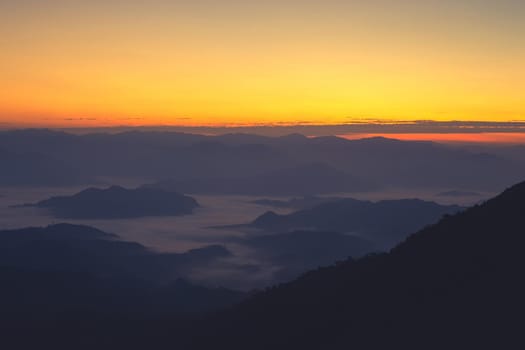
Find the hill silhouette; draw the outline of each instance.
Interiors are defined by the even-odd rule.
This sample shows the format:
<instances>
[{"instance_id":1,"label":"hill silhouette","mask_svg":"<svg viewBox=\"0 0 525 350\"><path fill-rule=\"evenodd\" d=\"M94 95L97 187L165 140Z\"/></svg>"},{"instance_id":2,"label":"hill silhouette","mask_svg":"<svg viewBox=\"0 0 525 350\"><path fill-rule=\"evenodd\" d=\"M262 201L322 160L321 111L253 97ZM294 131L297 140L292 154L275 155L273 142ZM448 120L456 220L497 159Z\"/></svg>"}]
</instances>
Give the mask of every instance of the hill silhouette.
<instances>
[{"instance_id":1,"label":"hill silhouette","mask_svg":"<svg viewBox=\"0 0 525 350\"><path fill-rule=\"evenodd\" d=\"M522 277L525 264L523 226L523 211L525 207L525 182L507 190L495 198L457 214L447 216L434 225L425 228L411 236L388 253L372 255L356 260L351 259L333 266L310 272L293 282L268 290L234 308L199 325L207 330L205 334L201 332L188 343L189 349L203 349L212 344L217 348L240 349L246 348L257 349L345 349L352 347L363 349L404 348L521 348L524 344L520 326L524 303L525 282Z\"/></svg>"},{"instance_id":2,"label":"hill silhouette","mask_svg":"<svg viewBox=\"0 0 525 350\"><path fill-rule=\"evenodd\" d=\"M56 217L66 219L109 219L132 218L151 216L173 216L191 214L199 205L195 199L175 192L149 188L127 189L116 186L105 189L90 188L71 196L54 197L39 202L34 206L48 210Z\"/></svg>"},{"instance_id":3,"label":"hill silhouette","mask_svg":"<svg viewBox=\"0 0 525 350\"><path fill-rule=\"evenodd\" d=\"M0 231L0 278L2 282L0 293L0 328L7 329L11 327L24 329L45 330L47 326L59 329L69 322L92 321L96 323L108 318L121 318L144 319L166 315L175 317L214 310L240 301L246 294L221 288L209 288L195 285L187 280L190 271L195 268L204 267L232 254L221 246L211 246L182 253L159 253L151 251L137 243L122 241L116 236L90 227L66 224L42 227Z\"/></svg>"},{"instance_id":4,"label":"hill silhouette","mask_svg":"<svg viewBox=\"0 0 525 350\"><path fill-rule=\"evenodd\" d=\"M0 148L0 164L2 164L2 170L0 173L0 186L68 186L95 182L94 178L84 175L74 167L67 163L45 154L39 153L37 149L26 152L10 151Z\"/></svg>"},{"instance_id":5,"label":"hill silhouette","mask_svg":"<svg viewBox=\"0 0 525 350\"><path fill-rule=\"evenodd\" d=\"M278 196L295 195L314 195L320 193L347 192L363 192L378 189L377 185L370 181L352 175L323 163L313 163L296 166L244 177L223 177L199 178L188 180L169 180L159 182L149 186L155 188L168 189L175 189L189 193L195 193L241 195L274 195Z\"/></svg>"},{"instance_id":6,"label":"hill silhouette","mask_svg":"<svg viewBox=\"0 0 525 350\"><path fill-rule=\"evenodd\" d=\"M256 256L271 264L277 269L274 273L273 283L289 281L309 270L322 266L328 266L340 260L344 260L350 256L358 258L377 249L373 243L365 239L342 233L318 231L293 231L293 232L254 236L235 240L236 242L254 250Z\"/></svg>"},{"instance_id":7,"label":"hill silhouette","mask_svg":"<svg viewBox=\"0 0 525 350\"><path fill-rule=\"evenodd\" d=\"M452 191L447 191L438 193L437 196L446 197L477 197L481 196L481 194L476 192L468 191L450 190Z\"/></svg>"},{"instance_id":8,"label":"hill silhouette","mask_svg":"<svg viewBox=\"0 0 525 350\"><path fill-rule=\"evenodd\" d=\"M265 198L249 201L251 203L263 206L282 208L303 209L308 209L324 203L337 201L343 199L342 197L329 197L307 196L301 197L294 197L290 199L286 200L274 199L269 199Z\"/></svg>"},{"instance_id":9,"label":"hill silhouette","mask_svg":"<svg viewBox=\"0 0 525 350\"><path fill-rule=\"evenodd\" d=\"M64 224L58 224L45 227L40 227L0 231L0 266L9 266L27 270L58 271L68 271L81 272L96 276L116 278L132 278L159 283L166 283L181 277L186 277L189 270L198 266L205 266L213 262L217 259L231 256L230 252L222 246L208 246L198 249L190 250L184 253L157 253L137 243L120 240L116 235L106 233L97 229L87 226Z\"/></svg>"},{"instance_id":10,"label":"hill silhouette","mask_svg":"<svg viewBox=\"0 0 525 350\"><path fill-rule=\"evenodd\" d=\"M255 219L250 225L262 229L273 232L278 232L303 229L314 230L320 230L351 233L367 239L376 243L377 247L383 248L389 248L403 240L410 233L440 219L443 215L455 213L462 208L455 206L447 206L415 199L399 200L389 200L374 202L351 199L340 199L315 206L309 209L302 210L286 215L279 215L270 211Z\"/></svg>"},{"instance_id":11,"label":"hill silhouette","mask_svg":"<svg viewBox=\"0 0 525 350\"><path fill-rule=\"evenodd\" d=\"M402 189L432 188L441 191L445 188L456 188L466 191L500 191L509 183L517 182L525 176L525 158L519 155L519 149L509 148L487 147L478 150L429 142L401 141L383 138L351 140L335 137L308 138L298 134L281 137L269 137L245 134L233 134L214 136L195 135L177 132L163 132L133 131L114 134L104 133L77 135L46 130L0 131L0 149L17 156L9 163L8 171L0 175L0 184L64 184L83 179L91 184L93 179L122 177L147 179L151 182L166 179L175 184L187 186L174 189L188 194L197 189L201 193L239 193L252 194L253 188L236 185L235 181L265 184L256 180L266 176L283 176L282 184L289 174L301 175L298 169L306 171L297 185L287 182L296 190L279 193L279 181L268 187L274 195L292 195L337 193L353 190L362 190L361 185ZM29 158L18 162L20 155L39 153L45 160ZM308 176L319 178L312 188L304 188ZM329 170L311 167L312 164L324 164ZM334 184L318 184L331 178ZM271 195L260 191L255 195Z\"/></svg>"}]
</instances>

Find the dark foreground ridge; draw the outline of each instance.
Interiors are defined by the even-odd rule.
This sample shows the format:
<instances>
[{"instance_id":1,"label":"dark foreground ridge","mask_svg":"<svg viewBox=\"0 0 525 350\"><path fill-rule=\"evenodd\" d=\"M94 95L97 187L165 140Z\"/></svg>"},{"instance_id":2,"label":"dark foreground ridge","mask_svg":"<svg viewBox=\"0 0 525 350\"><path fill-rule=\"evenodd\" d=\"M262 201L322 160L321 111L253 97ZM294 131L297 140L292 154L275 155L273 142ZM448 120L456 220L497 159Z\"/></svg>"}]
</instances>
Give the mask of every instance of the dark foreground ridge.
<instances>
[{"instance_id":1,"label":"dark foreground ridge","mask_svg":"<svg viewBox=\"0 0 525 350\"><path fill-rule=\"evenodd\" d=\"M323 266L328 266L339 260L344 260L350 257L361 257L368 253L377 251L377 247L366 239L342 233L321 231L292 231L292 232L262 235L256 235L252 237L241 238L234 241L254 250L255 255L264 261L273 263L273 282L288 282L298 277L305 272Z\"/></svg>"},{"instance_id":2,"label":"dark foreground ridge","mask_svg":"<svg viewBox=\"0 0 525 350\"><path fill-rule=\"evenodd\" d=\"M421 230L388 253L369 256L355 261L351 260L308 273L295 281L269 290L220 315L211 318L196 327L194 336L186 347L192 349L321 349L450 348L517 348L525 345L522 335L525 282L524 278L525 256L523 252L525 240L524 232L525 182L507 190L496 198L458 214L443 218L439 223Z\"/></svg>"}]
</instances>

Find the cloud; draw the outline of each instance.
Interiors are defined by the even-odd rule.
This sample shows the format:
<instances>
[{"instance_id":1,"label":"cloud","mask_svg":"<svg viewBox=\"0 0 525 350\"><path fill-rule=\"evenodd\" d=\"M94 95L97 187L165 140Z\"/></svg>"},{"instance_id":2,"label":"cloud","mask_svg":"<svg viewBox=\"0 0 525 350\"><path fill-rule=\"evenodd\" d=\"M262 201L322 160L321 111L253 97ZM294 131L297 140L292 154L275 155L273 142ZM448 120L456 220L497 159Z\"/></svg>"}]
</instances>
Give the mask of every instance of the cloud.
<instances>
[{"instance_id":1,"label":"cloud","mask_svg":"<svg viewBox=\"0 0 525 350\"><path fill-rule=\"evenodd\" d=\"M94 121L98 120L98 118L88 117L82 118L82 117L80 118L65 118L62 120L69 121Z\"/></svg>"}]
</instances>

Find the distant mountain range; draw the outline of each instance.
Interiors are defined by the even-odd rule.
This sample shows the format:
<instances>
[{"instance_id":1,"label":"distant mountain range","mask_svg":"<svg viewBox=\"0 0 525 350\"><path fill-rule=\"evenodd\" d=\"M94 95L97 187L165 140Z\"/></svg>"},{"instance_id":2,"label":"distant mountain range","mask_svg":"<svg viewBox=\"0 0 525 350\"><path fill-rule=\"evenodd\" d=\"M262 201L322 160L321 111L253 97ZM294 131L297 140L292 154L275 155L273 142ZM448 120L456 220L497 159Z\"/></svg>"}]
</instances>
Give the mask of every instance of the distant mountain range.
<instances>
[{"instance_id":1,"label":"distant mountain range","mask_svg":"<svg viewBox=\"0 0 525 350\"><path fill-rule=\"evenodd\" d=\"M442 192L437 194L437 196L444 197L479 197L482 195L479 193L470 191L466 191L452 190L453 191L448 191Z\"/></svg>"},{"instance_id":2,"label":"distant mountain range","mask_svg":"<svg viewBox=\"0 0 525 350\"><path fill-rule=\"evenodd\" d=\"M21 153L16 150L12 151L5 150L0 148L0 163L2 166L0 173L0 186L69 186L96 182L95 178L83 174L72 166L65 162L48 155L40 153L38 149L33 150Z\"/></svg>"},{"instance_id":3,"label":"distant mountain range","mask_svg":"<svg viewBox=\"0 0 525 350\"><path fill-rule=\"evenodd\" d=\"M380 189L378 185L322 163L315 163L284 169L262 174L236 178L220 178L212 177L178 181L174 180L162 181L147 187L169 190L179 190L187 193L204 194L254 195L274 195L278 196L297 195L310 195L320 193L349 192L363 192Z\"/></svg>"},{"instance_id":4,"label":"distant mountain range","mask_svg":"<svg viewBox=\"0 0 525 350\"><path fill-rule=\"evenodd\" d=\"M74 219L110 219L133 218L152 216L173 216L191 214L199 205L195 199L175 192L149 188L128 189L116 186L105 189L90 188L71 196L54 197L38 202L34 206L48 210L57 218Z\"/></svg>"},{"instance_id":5,"label":"distant mountain range","mask_svg":"<svg viewBox=\"0 0 525 350\"><path fill-rule=\"evenodd\" d=\"M395 200L389 200L374 202L351 199L341 199L320 204L309 209L300 210L286 215L279 215L270 211L262 215L253 221L250 226L273 232L281 232L305 229L349 233L366 239L376 244L377 249L387 249L400 242L410 234L424 226L439 220L443 215L456 213L463 208L452 205L448 206L415 199Z\"/></svg>"},{"instance_id":6,"label":"distant mountain range","mask_svg":"<svg viewBox=\"0 0 525 350\"><path fill-rule=\"evenodd\" d=\"M265 198L249 201L251 203L264 206L279 208L306 209L311 208L324 203L337 201L343 199L342 197L329 197L307 196L301 197L294 197L290 199L286 200L276 199L269 199Z\"/></svg>"},{"instance_id":7,"label":"distant mountain range","mask_svg":"<svg viewBox=\"0 0 525 350\"><path fill-rule=\"evenodd\" d=\"M309 138L296 134L280 137L268 137L244 134L232 134L217 136L194 135L174 132L146 132L136 131L113 134L76 135L46 130L0 131L0 159L5 166L0 177L0 186L20 185L59 186L82 183L91 184L101 178L114 178L119 177L147 179L152 183L159 181L179 192L188 193L276 195L311 195L395 188L400 189L458 188L467 191L500 191L506 184L516 182L525 176L525 158L519 156L518 148L500 148L487 146L481 149L444 145L428 142L400 141L382 138L351 140L334 137Z\"/></svg>"}]
</instances>

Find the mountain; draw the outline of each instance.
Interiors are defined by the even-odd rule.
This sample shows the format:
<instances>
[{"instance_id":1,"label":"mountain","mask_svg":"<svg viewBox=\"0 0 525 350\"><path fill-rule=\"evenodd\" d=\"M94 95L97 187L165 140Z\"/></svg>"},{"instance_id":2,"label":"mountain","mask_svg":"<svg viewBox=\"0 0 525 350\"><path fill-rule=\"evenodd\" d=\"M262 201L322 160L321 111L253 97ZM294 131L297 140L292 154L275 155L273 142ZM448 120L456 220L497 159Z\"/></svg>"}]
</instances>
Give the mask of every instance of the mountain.
<instances>
[{"instance_id":1,"label":"mountain","mask_svg":"<svg viewBox=\"0 0 525 350\"><path fill-rule=\"evenodd\" d=\"M20 174L20 185L70 182L78 178L91 184L95 179L123 177L155 182L167 179L177 185L176 190L186 193L196 191L214 193L250 193L249 184L264 184L261 179L268 175L272 181L267 187L273 195L299 195L362 190L361 185L371 185L375 188L418 189L435 189L437 193L445 188L457 188L466 191L499 192L506 184L518 181L525 176L525 157L519 156L519 148L486 147L482 149L445 145L429 142L404 141L382 138L351 140L331 136L311 138L296 134L282 137L269 137L246 134L233 134L210 136L164 131L135 131L116 133L97 133L77 135L47 130L0 131L0 149L17 156L37 153L46 159L42 162L49 165L46 171L39 159L26 158L24 167L12 174ZM308 177L320 179L314 184L320 188L306 186ZM280 193L279 189L286 188L287 183L295 189ZM298 176L298 184L283 179ZM55 180L44 181L50 173ZM260 190L255 195L271 195ZM335 181L331 184L316 185L326 181ZM72 171L72 177L60 175ZM10 176L10 181L17 180L17 176ZM320 169L319 163L330 169ZM46 176L39 178L40 172Z\"/></svg>"},{"instance_id":2,"label":"mountain","mask_svg":"<svg viewBox=\"0 0 525 350\"><path fill-rule=\"evenodd\" d=\"M116 186L105 189L90 188L71 196L54 197L39 202L34 206L50 211L55 217L69 219L110 219L135 218L149 216L173 216L190 214L199 206L196 200L190 197L174 192L150 188L127 189Z\"/></svg>"},{"instance_id":3,"label":"mountain","mask_svg":"<svg viewBox=\"0 0 525 350\"><path fill-rule=\"evenodd\" d=\"M522 348L525 344L522 334L525 284L523 277L525 258L523 251L525 244L523 213L525 206L525 182L507 190L495 198L454 215L448 215L437 223L421 230L387 253L371 255L357 260L350 259L333 266L310 272L293 282L272 288L221 314L210 317L207 321L194 325L198 331L188 335L187 349L204 349L212 344L217 348L240 349L368 349L517 348Z\"/></svg>"},{"instance_id":4,"label":"mountain","mask_svg":"<svg viewBox=\"0 0 525 350\"><path fill-rule=\"evenodd\" d=\"M250 176L225 178L216 177L200 178L179 181L171 180L159 182L150 186L154 188L172 189L188 193L242 195L273 195L277 196L298 195L311 195L338 192L364 192L378 189L377 185L371 182L322 163L311 163Z\"/></svg>"},{"instance_id":5,"label":"mountain","mask_svg":"<svg viewBox=\"0 0 525 350\"><path fill-rule=\"evenodd\" d=\"M64 224L58 224L45 227L39 227L0 231L0 266L9 266L27 270L46 271L68 271L81 272L96 276L108 278L132 278L159 283L166 283L181 277L187 277L191 268L207 266L219 259L231 256L230 252L221 246L209 246L198 249L190 250L184 253L156 253L137 243L120 240L116 235L110 234L88 226Z\"/></svg>"},{"instance_id":6,"label":"mountain","mask_svg":"<svg viewBox=\"0 0 525 350\"><path fill-rule=\"evenodd\" d=\"M195 285L188 281L192 269L214 265L218 260L232 256L230 252L219 246L211 246L182 253L156 253L136 243L123 241L116 236L91 227L65 224L50 226L0 231L0 278L2 282L0 293L0 328L7 329L11 327L26 329L44 330L56 322L64 325L70 322L102 322L109 318L145 319L165 315L172 317L211 311L236 303L245 297L245 293L219 288L209 288Z\"/></svg>"},{"instance_id":7,"label":"mountain","mask_svg":"<svg viewBox=\"0 0 525 350\"><path fill-rule=\"evenodd\" d=\"M84 183L95 182L93 178L84 175L72 166L65 162L33 150L29 152L23 152L11 151L0 149L0 164L2 164L2 170L0 173L0 186L67 186L76 185Z\"/></svg>"},{"instance_id":8,"label":"mountain","mask_svg":"<svg viewBox=\"0 0 525 350\"><path fill-rule=\"evenodd\" d=\"M276 232L305 229L351 233L375 242L378 247L387 248L401 241L409 234L424 226L436 221L446 214L451 214L461 210L459 206L445 206L430 202L415 199L395 200L389 200L374 202L351 199L341 199L316 206L310 209L301 210L287 215L279 215L271 211L264 214L253 221L250 226L269 231Z\"/></svg>"},{"instance_id":9,"label":"mountain","mask_svg":"<svg viewBox=\"0 0 525 350\"><path fill-rule=\"evenodd\" d=\"M447 215L438 222L419 231L387 253L369 255L359 259L351 259L307 273L294 281L262 291L237 305L201 318L182 318L171 315L156 316L135 314L101 314L90 317L85 313L74 313L73 322L38 322L38 318L26 318L17 304L10 308L13 300L27 307L40 296L44 299L55 294L45 289L51 281L67 290L89 290L90 283L80 283L63 271L37 277L31 272L22 272L15 267L0 268L3 283L1 302L8 306L2 311L3 343L13 339L18 346L25 344L45 346L60 344L59 348L71 348L71 344L77 344L79 348L113 349L117 346L132 349L150 348L159 349L179 348L188 349L336 349L412 349L523 348L522 325L524 306L525 281L522 276L525 263L523 248L525 244L523 213L525 206L525 182L507 190L495 198L453 215ZM107 300L118 304L119 299L110 294ZM25 283L22 289L13 280ZM23 320L11 318L19 314ZM121 284L129 291L129 284ZM81 294L83 300L91 300Z\"/></svg>"},{"instance_id":10,"label":"mountain","mask_svg":"<svg viewBox=\"0 0 525 350\"><path fill-rule=\"evenodd\" d=\"M251 201L249 202L251 203L263 206L282 208L303 209L308 209L324 203L338 201L344 198L338 197L329 197L307 196L302 197L294 197L288 200L270 199L263 198Z\"/></svg>"},{"instance_id":11,"label":"mountain","mask_svg":"<svg viewBox=\"0 0 525 350\"><path fill-rule=\"evenodd\" d=\"M28 349L37 347L67 349L73 344L78 344L77 349L90 349L95 348L108 349L115 348L112 339L120 338L119 343L127 342L124 334L139 324L152 324L154 320L163 320L162 323L173 325L179 322L189 322L201 314L221 309L239 302L247 297L247 294L222 288L211 288L194 285L184 280L179 279L170 284L162 286L151 285L139 280L129 279L108 279L71 271L50 271L30 270L0 266L0 277L2 281L2 288L0 292L0 324L3 344L13 349ZM142 326L128 337L131 338L145 330ZM134 348L134 344L130 344L127 348Z\"/></svg>"},{"instance_id":12,"label":"mountain","mask_svg":"<svg viewBox=\"0 0 525 350\"><path fill-rule=\"evenodd\" d=\"M444 197L480 197L481 195L480 193L468 191L452 190L451 191L447 191L438 193L437 196Z\"/></svg>"},{"instance_id":13,"label":"mountain","mask_svg":"<svg viewBox=\"0 0 525 350\"><path fill-rule=\"evenodd\" d=\"M236 240L237 243L254 250L255 254L265 262L274 266L272 283L289 281L309 270L324 266L328 266L340 260L345 260L350 256L356 258L360 257L377 249L374 244L364 239L343 233L315 231L293 231L293 232L263 235L244 238Z\"/></svg>"},{"instance_id":14,"label":"mountain","mask_svg":"<svg viewBox=\"0 0 525 350\"><path fill-rule=\"evenodd\" d=\"M380 137L368 138L356 140L346 140L331 136L315 138L306 146L290 147L288 151L292 158L301 154L307 154L312 160L322 156L326 163L336 165L343 171L351 170L355 176L365 177L369 180L382 185L395 188L460 188L464 190L472 190L501 191L509 183L519 182L525 175L524 163L497 152L497 146L487 151L471 151L466 147L446 145L432 142L412 141L402 141Z\"/></svg>"}]
</instances>

